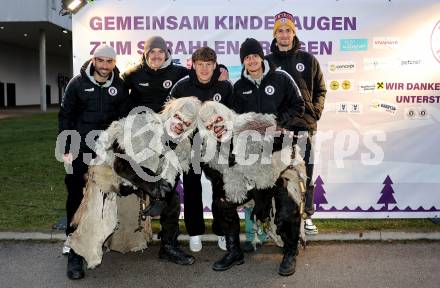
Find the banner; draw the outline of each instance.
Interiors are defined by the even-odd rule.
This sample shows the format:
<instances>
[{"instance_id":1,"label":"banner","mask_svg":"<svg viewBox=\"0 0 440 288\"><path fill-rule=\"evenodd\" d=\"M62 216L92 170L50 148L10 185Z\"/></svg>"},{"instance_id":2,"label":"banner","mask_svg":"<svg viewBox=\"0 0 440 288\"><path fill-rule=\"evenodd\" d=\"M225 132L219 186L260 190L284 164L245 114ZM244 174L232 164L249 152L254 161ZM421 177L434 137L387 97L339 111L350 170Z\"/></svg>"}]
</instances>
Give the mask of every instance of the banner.
<instances>
[{"instance_id":1,"label":"banner","mask_svg":"<svg viewBox=\"0 0 440 288\"><path fill-rule=\"evenodd\" d=\"M318 132L315 136L314 174L316 218L423 218L440 216L440 123L440 4L438 0L411 1L407 0L336 1L332 0L286 0L282 1L256 0L172 0L158 1L136 0L95 0L73 16L73 41L74 69L76 74L98 45L104 42L113 46L118 54L118 66L122 71L139 61L145 40L152 35L162 35L172 53L174 63L189 66L191 55L198 47L209 46L217 52L218 62L228 66L232 82L238 79L242 68L239 57L239 45L249 36L260 41L266 54L270 52L274 15L283 10L293 14L302 49L317 56L324 74L328 91L323 115L318 124ZM207 212L210 207L209 183L204 182L204 197Z\"/></svg>"}]
</instances>

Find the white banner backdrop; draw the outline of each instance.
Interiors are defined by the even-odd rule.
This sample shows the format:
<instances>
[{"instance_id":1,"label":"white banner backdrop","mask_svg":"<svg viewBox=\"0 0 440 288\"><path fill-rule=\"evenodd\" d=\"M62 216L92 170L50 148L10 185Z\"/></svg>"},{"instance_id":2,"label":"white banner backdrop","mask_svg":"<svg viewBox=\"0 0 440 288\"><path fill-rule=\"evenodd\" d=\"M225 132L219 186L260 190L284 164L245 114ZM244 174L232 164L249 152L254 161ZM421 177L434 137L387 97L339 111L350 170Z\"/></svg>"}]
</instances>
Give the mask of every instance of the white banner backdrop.
<instances>
[{"instance_id":1,"label":"white banner backdrop","mask_svg":"<svg viewBox=\"0 0 440 288\"><path fill-rule=\"evenodd\" d=\"M76 74L100 43L105 42L115 47L118 53L118 66L122 71L139 60L145 39L156 34L164 37L173 55L174 62L185 66L192 53L199 47L207 45L216 50L220 62L228 66L232 82L240 76L239 46L248 36L259 40L267 54L272 40L273 16L282 10L293 14L303 49L315 55L320 62L327 84L326 106L316 135L315 174L315 218L395 218L440 217L440 124L440 4L438 0L411 1L407 0L347 0L343 1L319 0L312 1L298 0L271 1L267 0L170 0L158 1L136 0L96 0L86 6L73 17L73 41L74 69ZM203 196L207 212L210 207L210 191L205 182Z\"/></svg>"}]
</instances>

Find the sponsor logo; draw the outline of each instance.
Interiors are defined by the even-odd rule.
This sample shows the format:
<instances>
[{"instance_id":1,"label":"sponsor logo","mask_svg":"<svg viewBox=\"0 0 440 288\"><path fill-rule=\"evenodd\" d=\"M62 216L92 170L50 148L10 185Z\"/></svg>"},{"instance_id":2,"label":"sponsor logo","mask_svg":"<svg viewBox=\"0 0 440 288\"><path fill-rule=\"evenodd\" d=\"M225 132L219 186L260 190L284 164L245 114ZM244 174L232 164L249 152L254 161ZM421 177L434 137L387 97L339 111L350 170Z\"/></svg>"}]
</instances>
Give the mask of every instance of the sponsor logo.
<instances>
[{"instance_id":1,"label":"sponsor logo","mask_svg":"<svg viewBox=\"0 0 440 288\"><path fill-rule=\"evenodd\" d=\"M138 85L140 86L147 87L149 86L149 83L139 83Z\"/></svg>"},{"instance_id":2,"label":"sponsor logo","mask_svg":"<svg viewBox=\"0 0 440 288\"><path fill-rule=\"evenodd\" d=\"M303 72L305 69L305 65L302 63L297 63L296 66L296 70L299 72Z\"/></svg>"},{"instance_id":3,"label":"sponsor logo","mask_svg":"<svg viewBox=\"0 0 440 288\"><path fill-rule=\"evenodd\" d=\"M395 115L397 111L397 106L393 104L389 103L386 102L381 100L376 99L374 100L373 100L370 106L371 110L381 112L385 112L392 115Z\"/></svg>"},{"instance_id":4,"label":"sponsor logo","mask_svg":"<svg viewBox=\"0 0 440 288\"><path fill-rule=\"evenodd\" d=\"M436 60L440 63L440 20L439 20L434 27L434 28L431 35L431 50L433 55Z\"/></svg>"},{"instance_id":5,"label":"sponsor logo","mask_svg":"<svg viewBox=\"0 0 440 288\"><path fill-rule=\"evenodd\" d=\"M94 88L87 88L89 89L84 89L85 92L93 92L94 90Z\"/></svg>"},{"instance_id":6,"label":"sponsor logo","mask_svg":"<svg viewBox=\"0 0 440 288\"><path fill-rule=\"evenodd\" d=\"M400 38L396 37L374 37L373 40L373 48L376 49L393 49L397 48L400 44Z\"/></svg>"},{"instance_id":7,"label":"sponsor logo","mask_svg":"<svg viewBox=\"0 0 440 288\"><path fill-rule=\"evenodd\" d=\"M346 52L347 51L364 51L368 50L368 39L362 38L364 39L340 39L340 51Z\"/></svg>"},{"instance_id":8,"label":"sponsor logo","mask_svg":"<svg viewBox=\"0 0 440 288\"><path fill-rule=\"evenodd\" d=\"M331 73L354 73L356 70L356 64L353 62L349 61L347 62L329 62L328 65L328 71Z\"/></svg>"},{"instance_id":9,"label":"sponsor logo","mask_svg":"<svg viewBox=\"0 0 440 288\"><path fill-rule=\"evenodd\" d=\"M409 108L405 108L405 119L412 120L425 120L429 119L429 117L427 109L423 107L407 107Z\"/></svg>"},{"instance_id":10,"label":"sponsor logo","mask_svg":"<svg viewBox=\"0 0 440 288\"><path fill-rule=\"evenodd\" d=\"M354 114L360 114L361 112L361 104L357 103L350 103L349 108L349 113Z\"/></svg>"},{"instance_id":11,"label":"sponsor logo","mask_svg":"<svg viewBox=\"0 0 440 288\"><path fill-rule=\"evenodd\" d=\"M172 85L172 81L170 80L165 80L163 83L163 87L167 89L171 87Z\"/></svg>"},{"instance_id":12,"label":"sponsor logo","mask_svg":"<svg viewBox=\"0 0 440 288\"><path fill-rule=\"evenodd\" d=\"M337 102L336 105L336 113L351 114L358 114L362 113L362 105L361 103L351 102Z\"/></svg>"},{"instance_id":13,"label":"sponsor logo","mask_svg":"<svg viewBox=\"0 0 440 288\"><path fill-rule=\"evenodd\" d=\"M376 82L376 90L385 90L385 82Z\"/></svg>"},{"instance_id":14,"label":"sponsor logo","mask_svg":"<svg viewBox=\"0 0 440 288\"><path fill-rule=\"evenodd\" d=\"M364 70L379 70L390 69L394 67L396 63L394 59L386 57L379 57L375 58L364 58L364 63L363 61L364 66Z\"/></svg>"},{"instance_id":15,"label":"sponsor logo","mask_svg":"<svg viewBox=\"0 0 440 288\"><path fill-rule=\"evenodd\" d=\"M419 109L419 115L418 113L419 119L424 120L428 119L429 117L427 109L422 107L422 108Z\"/></svg>"},{"instance_id":16,"label":"sponsor logo","mask_svg":"<svg viewBox=\"0 0 440 288\"><path fill-rule=\"evenodd\" d=\"M213 100L219 102L220 102L222 98L221 94L220 93L216 93L215 95L214 93Z\"/></svg>"},{"instance_id":17,"label":"sponsor logo","mask_svg":"<svg viewBox=\"0 0 440 288\"><path fill-rule=\"evenodd\" d=\"M252 90L250 90L242 92L243 95L247 95L252 94Z\"/></svg>"},{"instance_id":18,"label":"sponsor logo","mask_svg":"<svg viewBox=\"0 0 440 288\"><path fill-rule=\"evenodd\" d=\"M331 88L330 89L335 91L339 89L340 85L338 81L337 80L333 80L327 85Z\"/></svg>"},{"instance_id":19,"label":"sponsor logo","mask_svg":"<svg viewBox=\"0 0 440 288\"><path fill-rule=\"evenodd\" d=\"M417 114L416 108L412 107L408 108L405 108L405 118L408 119L415 119L418 113Z\"/></svg>"},{"instance_id":20,"label":"sponsor logo","mask_svg":"<svg viewBox=\"0 0 440 288\"><path fill-rule=\"evenodd\" d=\"M242 66L241 65L238 65L234 66L227 66L227 67L229 74L229 78L232 79L237 79L241 77Z\"/></svg>"},{"instance_id":21,"label":"sponsor logo","mask_svg":"<svg viewBox=\"0 0 440 288\"><path fill-rule=\"evenodd\" d=\"M329 90L336 91L340 90L345 91L351 91L352 89L354 80L348 79L346 80L332 80L328 82L327 81L327 86L331 89Z\"/></svg>"},{"instance_id":22,"label":"sponsor logo","mask_svg":"<svg viewBox=\"0 0 440 288\"><path fill-rule=\"evenodd\" d=\"M275 92L275 88L273 86L269 85L265 87L265 93L268 95L273 95Z\"/></svg>"},{"instance_id":23,"label":"sponsor logo","mask_svg":"<svg viewBox=\"0 0 440 288\"><path fill-rule=\"evenodd\" d=\"M375 91L377 83L376 82L368 81L360 81L358 85L360 94L361 93L371 93Z\"/></svg>"},{"instance_id":24,"label":"sponsor logo","mask_svg":"<svg viewBox=\"0 0 440 288\"><path fill-rule=\"evenodd\" d=\"M350 104L346 103L344 103L338 102L340 103L336 103L336 112L339 113L348 113L348 105Z\"/></svg>"},{"instance_id":25,"label":"sponsor logo","mask_svg":"<svg viewBox=\"0 0 440 288\"><path fill-rule=\"evenodd\" d=\"M344 80L343 82L342 80L341 86L343 90L347 91L351 90L352 85L352 81L350 80Z\"/></svg>"},{"instance_id":26,"label":"sponsor logo","mask_svg":"<svg viewBox=\"0 0 440 288\"><path fill-rule=\"evenodd\" d=\"M419 60L400 60L400 65L404 67L409 67L419 65L421 65L422 61L423 60L417 59Z\"/></svg>"},{"instance_id":27,"label":"sponsor logo","mask_svg":"<svg viewBox=\"0 0 440 288\"><path fill-rule=\"evenodd\" d=\"M113 96L117 95L118 91L117 88L116 88L112 86L108 88L108 91L109 95Z\"/></svg>"}]
</instances>

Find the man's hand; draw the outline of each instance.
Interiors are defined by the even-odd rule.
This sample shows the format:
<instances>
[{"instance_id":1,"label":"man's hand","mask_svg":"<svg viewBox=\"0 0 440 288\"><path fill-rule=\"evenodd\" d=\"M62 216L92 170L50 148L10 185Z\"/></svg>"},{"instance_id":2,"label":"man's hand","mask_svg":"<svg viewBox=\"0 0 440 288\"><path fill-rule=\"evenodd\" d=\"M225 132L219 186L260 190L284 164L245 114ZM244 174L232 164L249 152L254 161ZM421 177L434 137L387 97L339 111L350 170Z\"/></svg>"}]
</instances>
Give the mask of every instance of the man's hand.
<instances>
[{"instance_id":1,"label":"man's hand","mask_svg":"<svg viewBox=\"0 0 440 288\"><path fill-rule=\"evenodd\" d=\"M251 219L254 219L255 216L257 220L258 220L264 223L270 218L270 212L272 208L272 199L273 193L270 189L267 189L263 190L255 190L254 195L254 200L255 204L253 210L252 209Z\"/></svg>"},{"instance_id":2,"label":"man's hand","mask_svg":"<svg viewBox=\"0 0 440 288\"><path fill-rule=\"evenodd\" d=\"M69 164L71 165L73 161L73 157L72 153L67 153L63 155L63 159L64 163Z\"/></svg>"},{"instance_id":3,"label":"man's hand","mask_svg":"<svg viewBox=\"0 0 440 288\"><path fill-rule=\"evenodd\" d=\"M229 74L228 70L222 67L219 68L220 74L219 79L217 80L221 81L224 81L229 79Z\"/></svg>"},{"instance_id":4,"label":"man's hand","mask_svg":"<svg viewBox=\"0 0 440 288\"><path fill-rule=\"evenodd\" d=\"M173 188L173 186L165 180L164 179L160 179L160 180L154 183L154 187L150 192L146 192L154 198L152 199L162 199L166 197L164 196L168 193L172 192Z\"/></svg>"}]
</instances>

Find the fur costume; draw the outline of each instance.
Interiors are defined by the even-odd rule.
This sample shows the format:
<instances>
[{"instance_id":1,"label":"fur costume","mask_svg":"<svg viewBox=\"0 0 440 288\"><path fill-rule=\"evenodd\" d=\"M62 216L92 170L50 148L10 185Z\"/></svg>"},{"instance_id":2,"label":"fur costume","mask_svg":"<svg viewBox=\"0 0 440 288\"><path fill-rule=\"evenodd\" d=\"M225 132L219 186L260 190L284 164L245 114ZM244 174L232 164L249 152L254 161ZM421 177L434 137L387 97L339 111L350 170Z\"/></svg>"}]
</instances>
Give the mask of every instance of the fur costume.
<instances>
[{"instance_id":1,"label":"fur costume","mask_svg":"<svg viewBox=\"0 0 440 288\"><path fill-rule=\"evenodd\" d=\"M287 182L287 187L290 195L299 206L301 203L301 195L300 182L306 180L305 165L297 150L293 161L288 161L291 156L291 147L288 145L280 151L272 151L271 145L274 141L274 132L277 132L275 117L269 114L247 113L238 115L220 103L210 102L205 102L199 111L198 122L198 127L204 142L202 161L215 170L219 171L223 176L225 193L228 201L236 203L243 203L247 198L247 191L254 189L262 189L272 187L279 178L285 178ZM224 121L218 124L224 126L227 131L219 144L213 133L206 128L205 124L208 118L216 114L221 115ZM257 161L249 161L252 154L258 157ZM232 155L235 159L235 164L231 165L229 159ZM255 136L254 140L248 141L249 137ZM231 154L230 148L231 140L233 149ZM271 147L265 150L264 147Z\"/></svg>"},{"instance_id":2,"label":"fur costume","mask_svg":"<svg viewBox=\"0 0 440 288\"><path fill-rule=\"evenodd\" d=\"M133 169L142 177L143 167L154 173L152 177L156 179L164 179L173 186L177 175L189 169L191 146L189 138L195 126L195 119L201 102L192 96L168 101L160 115L144 109L112 123L110 127L99 136L96 147L97 157L89 169L89 176L81 205L75 215L73 223L77 228L71 236L71 248L86 259L88 268L94 268L102 262L102 247L107 238L112 235L111 239L106 243L109 248L120 252L137 251L147 248L147 241L151 240L151 224L148 217L141 225L142 229L138 229L138 217L139 205L139 199L133 194L127 197L118 196L120 185L128 185L137 188L134 184L121 177L115 172L114 165L116 157L121 157L129 161ZM183 132L179 135L168 136L173 133L168 127L175 125L171 121L179 122L179 119L188 124ZM155 179L143 179L152 183ZM125 154L117 153L125 150Z\"/></svg>"},{"instance_id":3,"label":"fur costume","mask_svg":"<svg viewBox=\"0 0 440 288\"><path fill-rule=\"evenodd\" d=\"M173 139L177 144L173 150L163 144L167 134L164 128L166 122L178 111L186 117L195 119L195 115L201 102L192 96L168 101L163 111L159 114L141 109L136 114L132 114L118 121L113 122L107 130L100 134L96 147L96 152L98 156L98 162L110 165L114 164L115 157L121 157L128 160L138 174L142 175L142 171L136 168L144 167L152 171L161 178L174 185L176 176L180 173L189 170L191 145L189 137L195 127L195 120L188 128L178 139ZM113 148L116 142L118 147L125 151L125 156L115 153Z\"/></svg>"},{"instance_id":4,"label":"fur costume","mask_svg":"<svg viewBox=\"0 0 440 288\"><path fill-rule=\"evenodd\" d=\"M135 213L123 213L135 211L139 206L139 199L133 194L127 197L118 197L116 192L120 183L118 177L109 165L98 165L89 167L87 186L84 191L84 198L71 224L78 227L71 236L70 245L77 254L81 255L86 259L88 268L93 268L101 263L103 253L102 246L104 243L109 249L123 253L141 250L147 248L147 242L151 240L152 235L151 230L151 224L149 220L141 222L143 229L139 231L135 231L138 227L138 215Z\"/></svg>"},{"instance_id":5,"label":"fur costume","mask_svg":"<svg viewBox=\"0 0 440 288\"><path fill-rule=\"evenodd\" d=\"M247 113L238 115L220 103L210 102L205 102L199 112L197 124L204 143L202 160L211 168L220 172L223 178L226 200L240 204L246 201L251 190L255 189L259 190L276 186L277 180L282 180L283 185L287 190L289 196L299 206L299 215L303 216L304 198L304 184L307 178L305 164L297 148L292 158L292 139L289 140L288 134L282 133L278 136L275 132L281 132L276 127L275 116L267 114ZM272 213L266 232L279 246L283 245L283 240L278 235L279 229L275 228L274 218ZM304 241L305 237L302 216L299 220L299 237ZM257 161L245 162L252 156L258 156ZM250 141L247 141L252 134L254 138ZM258 201L264 205L269 203ZM229 151L232 143L233 150ZM292 235L290 236L284 239L291 239ZM224 129L225 133L218 132Z\"/></svg>"}]
</instances>

